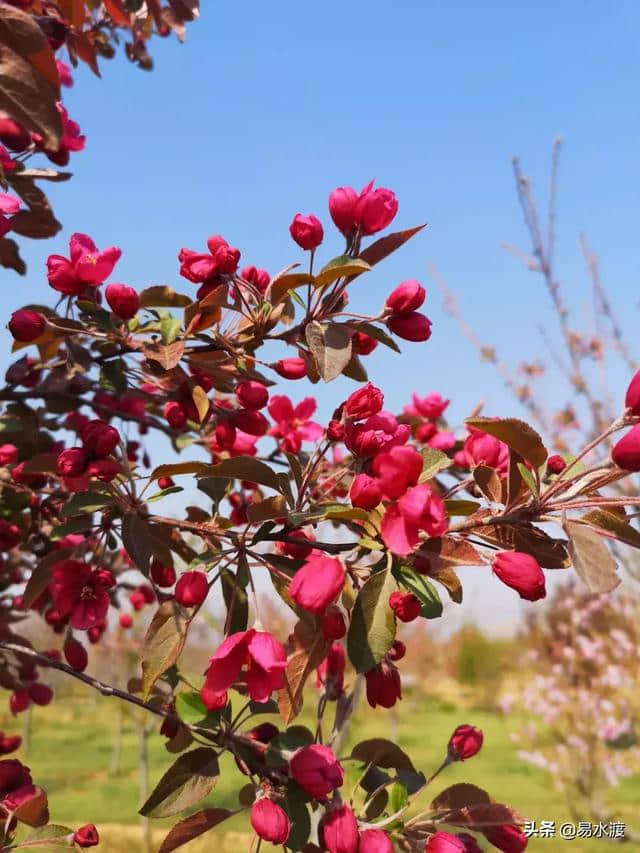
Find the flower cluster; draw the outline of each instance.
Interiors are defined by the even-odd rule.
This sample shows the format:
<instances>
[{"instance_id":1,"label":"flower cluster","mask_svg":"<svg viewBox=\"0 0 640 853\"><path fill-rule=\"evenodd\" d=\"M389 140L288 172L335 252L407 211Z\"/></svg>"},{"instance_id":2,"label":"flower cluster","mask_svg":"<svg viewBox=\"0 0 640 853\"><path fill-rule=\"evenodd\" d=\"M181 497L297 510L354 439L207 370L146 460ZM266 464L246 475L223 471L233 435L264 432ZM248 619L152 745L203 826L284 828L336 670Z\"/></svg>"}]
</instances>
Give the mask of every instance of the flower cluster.
<instances>
[{"instance_id":1,"label":"flower cluster","mask_svg":"<svg viewBox=\"0 0 640 853\"><path fill-rule=\"evenodd\" d=\"M450 763L470 759L482 746L483 734L470 724L457 727L430 782L398 745L383 738L355 743L350 753L336 749L364 681L366 701L379 715L403 699L401 626L444 615L440 589L457 605L463 598L456 566L472 565L508 586L531 606L546 595L545 570L575 566L595 592L609 592L618 582L614 560L604 541L613 538L638 546L637 532L622 510L639 499L620 490L634 469L639 379L633 378L621 417L573 456L549 456L541 436L519 419L472 416L461 431L446 422L450 399L422 388L398 414L386 409L383 389L367 378L366 357L379 345L397 351L397 337L427 348L432 324L422 312L426 290L412 278L392 287L380 310L371 317L349 311L349 287L421 229L398 231L366 242L393 222L399 207L393 191L369 184L360 192L344 186L329 194L329 212L344 252L320 266L319 255L330 239L314 214L296 214L288 230L309 263L271 276L261 266L241 265L242 251L219 234L208 238L206 248L179 250L177 270L186 293L165 284L138 290L111 280L121 249L98 249L90 236L73 234L68 255L50 255L45 272L59 306L26 305L8 323L19 358L5 373L0 454L0 662L13 713L53 698L38 673L52 667L108 694L115 689L93 678L91 648L115 631L119 641L139 648L140 671L117 696L162 718L160 730L170 753L182 753L168 773L185 780L185 767L204 782L182 787L179 801L190 808L213 786L219 753L228 751L249 782L240 799L259 838L300 850L310 841L333 853L478 849L478 838L503 851L524 850L523 817L502 804L486 817L490 794L470 785L444 790L415 818L407 809ZM195 627L210 631L205 615L214 604L224 611L221 635L208 636L213 655L200 677L183 671L182 654ZM359 384L324 420L312 395L286 393L286 382L332 380L341 375ZM265 575L294 622L288 634L263 625L261 599ZM38 615L59 639L59 647L38 652L15 627ZM629 428L605 466L588 467L587 455L617 431ZM146 436L161 436L174 452L153 468ZM171 817L161 784L140 812ZM314 731L296 723L315 679ZM346 762L354 762L358 783L348 803L342 795ZM283 724L254 722L255 714L278 711ZM625 734L615 713L607 730L612 740ZM76 832L75 843L89 845L92 829ZM371 796L394 785L399 797ZM170 512L187 495L184 511ZM175 831L188 833L190 817Z\"/></svg>"}]
</instances>

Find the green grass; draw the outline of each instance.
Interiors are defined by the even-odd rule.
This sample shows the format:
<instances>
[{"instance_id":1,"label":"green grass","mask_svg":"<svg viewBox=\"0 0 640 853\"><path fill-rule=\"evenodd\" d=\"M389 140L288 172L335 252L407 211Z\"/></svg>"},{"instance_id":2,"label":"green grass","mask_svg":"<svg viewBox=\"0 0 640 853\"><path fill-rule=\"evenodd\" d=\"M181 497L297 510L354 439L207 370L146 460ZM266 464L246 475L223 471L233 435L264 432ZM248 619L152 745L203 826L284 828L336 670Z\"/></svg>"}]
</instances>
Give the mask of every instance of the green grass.
<instances>
[{"instance_id":1,"label":"green grass","mask_svg":"<svg viewBox=\"0 0 640 853\"><path fill-rule=\"evenodd\" d=\"M93 821L107 840L104 851L143 850L137 826L140 797L138 761L140 715L127 711L123 717L120 767L113 767L114 745L118 721L118 705L114 699L78 697L71 701L59 701L48 708L34 708L28 755L17 754L31 766L34 780L48 791L52 822L74 825ZM428 775L440 764L450 732L458 723L469 722L483 729L485 737L484 749L472 760L449 767L432 786L433 795L452 783L466 781L487 789L496 801L508 803L533 820L570 820L562 795L554 789L549 775L520 761L509 735L524 723L520 716L504 718L488 711L463 709L412 693L398 706L397 713L361 707L353 720L350 742L374 736L393 737L412 757L416 766ZM247 781L227 759L218 785L206 804L237 808L237 792ZM558 839L531 840L529 847L531 851L596 853L611 846L604 840L578 840L568 843ZM218 851L248 849L249 836L240 835L248 826L245 814L222 825L216 834ZM615 789L615 805L619 815L631 825L640 800L640 774ZM166 750L156 723L148 742L151 789L173 760ZM20 733L23 720L4 717L0 725L5 731ZM173 820L155 822L154 849ZM185 851L211 850L211 834L205 844L185 846ZM626 844L625 850L639 850L639 845ZM124 824L132 827L128 834Z\"/></svg>"}]
</instances>

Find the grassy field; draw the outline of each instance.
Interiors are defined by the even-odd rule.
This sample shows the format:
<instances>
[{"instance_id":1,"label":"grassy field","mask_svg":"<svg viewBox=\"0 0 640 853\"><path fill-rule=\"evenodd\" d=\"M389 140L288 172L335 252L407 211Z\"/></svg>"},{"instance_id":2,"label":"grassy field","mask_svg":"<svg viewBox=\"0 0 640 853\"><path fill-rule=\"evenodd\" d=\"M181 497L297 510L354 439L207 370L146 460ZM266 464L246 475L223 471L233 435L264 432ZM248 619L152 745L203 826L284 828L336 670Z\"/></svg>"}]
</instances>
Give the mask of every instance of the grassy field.
<instances>
[{"instance_id":1,"label":"grassy field","mask_svg":"<svg viewBox=\"0 0 640 853\"><path fill-rule=\"evenodd\" d=\"M109 853L144 850L137 809L141 799L138 768L140 718L127 712L118 724L119 705L113 699L80 696L72 702L59 702L48 708L34 709L27 755L19 754L30 766L35 780L48 790L52 821L72 825L90 822L97 824L104 842L99 849ZM417 767L428 774L440 763L450 732L459 722L469 722L485 730L485 747L474 759L448 768L434 784L432 794L457 781L469 781L487 789L497 801L510 803L531 819L561 822L570 818L561 796L554 790L548 775L519 761L509 735L523 724L522 717L503 718L488 711L461 709L450 703L414 695L407 696L397 715L363 708L355 717L351 735L360 739L384 734L393 736L411 755ZM214 832L182 848L188 853L204 853L216 845L216 853L248 851L251 837L246 831L248 824L246 814L231 819ZM597 853L613 846L602 840L533 839L527 848L537 852ZM218 786L207 800L207 804L237 809L236 793L246 781L231 764L226 764ZM640 815L640 775L625 781L616 792L616 806L621 819L630 823ZM156 724L148 741L151 788L171 763L172 758L164 748L164 741ZM153 851L157 848L172 821L153 822ZM1 720L0 727L7 731L20 733L24 719L13 720L6 715ZM120 759L115 748L117 729L121 729ZM626 844L624 850L640 850L638 845Z\"/></svg>"}]
</instances>

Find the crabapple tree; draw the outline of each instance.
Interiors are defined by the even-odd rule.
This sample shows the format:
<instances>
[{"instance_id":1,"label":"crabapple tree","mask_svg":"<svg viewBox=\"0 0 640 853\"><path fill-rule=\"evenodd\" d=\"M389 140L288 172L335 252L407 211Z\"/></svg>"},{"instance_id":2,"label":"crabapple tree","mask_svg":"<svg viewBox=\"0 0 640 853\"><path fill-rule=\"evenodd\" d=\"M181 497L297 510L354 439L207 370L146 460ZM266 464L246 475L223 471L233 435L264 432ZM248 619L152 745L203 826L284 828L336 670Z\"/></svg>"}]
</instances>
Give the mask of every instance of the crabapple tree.
<instances>
[{"instance_id":1,"label":"crabapple tree","mask_svg":"<svg viewBox=\"0 0 640 853\"><path fill-rule=\"evenodd\" d=\"M571 457L550 457L538 432L517 418L472 416L459 436L445 422L449 400L435 392L414 395L401 413L385 409L384 388L367 379L366 357L380 345L395 359L399 341L427 348L432 324L422 310L426 291L415 279L398 283L372 316L350 312L349 294L369 271L421 231L421 226L379 235L397 218L395 193L370 183L359 192L347 186L330 192L329 211L343 249L326 252L324 226L316 215L294 215L289 231L303 258L274 275L241 261L241 252L220 235L178 253L181 289L159 284L140 290L117 281L118 247L97 248L87 234L73 234L68 253L50 255L46 271L55 307L27 304L8 320L16 355L2 387L0 545L2 552L0 672L12 713L57 701L46 678L53 669L156 717L167 749L167 770L139 811L146 817L176 819L160 849L166 853L223 823L234 811L209 805L193 811L213 791L224 752L230 754L246 780L238 789L238 805L258 838L291 850L374 853L382 851L477 851L482 842L509 853L526 847L522 815L480 787L462 783L432 794L433 784L452 762L471 759L483 745L482 732L463 720L442 750L442 764L425 773L405 750L384 736L384 711L401 701L403 644L395 635L398 624L442 617L441 591L460 604L463 593L456 566L490 572L531 603L545 597L545 572L574 568L592 590L610 592L619 581L608 539L637 546L638 535L625 513L640 497L607 489L640 468L640 378L633 379L618 418ZM18 758L0 761L3 849L26 849L45 839L86 848L98 842L96 827L67 828L48 823L47 796ZM127 631L145 608L152 615L139 651L140 668L125 690L92 676L89 649L116 627ZM213 602L225 613L221 636L211 633L207 672L193 677L182 656ZM355 387L324 422L315 421L316 401L297 391L297 381L328 382L343 374ZM362 686L382 736L359 741L346 733ZM263 575L296 623L286 636L265 621ZM34 647L28 625L39 617L54 631L51 648ZM173 446L175 460L154 465L149 456L154 433ZM606 462L589 465L592 452L620 430L627 430ZM2 752L19 749L16 738L2 737Z\"/></svg>"}]
</instances>

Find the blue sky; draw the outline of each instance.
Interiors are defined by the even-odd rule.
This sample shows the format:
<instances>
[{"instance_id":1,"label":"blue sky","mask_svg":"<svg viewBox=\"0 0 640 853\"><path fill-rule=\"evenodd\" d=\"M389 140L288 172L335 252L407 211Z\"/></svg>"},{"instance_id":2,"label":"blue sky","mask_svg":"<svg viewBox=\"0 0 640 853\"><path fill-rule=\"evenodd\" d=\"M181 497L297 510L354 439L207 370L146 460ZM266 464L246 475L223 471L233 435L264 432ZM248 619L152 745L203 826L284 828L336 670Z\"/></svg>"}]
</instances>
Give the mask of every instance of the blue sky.
<instances>
[{"instance_id":1,"label":"blue sky","mask_svg":"<svg viewBox=\"0 0 640 853\"><path fill-rule=\"evenodd\" d=\"M325 260L341 252L342 244L327 215L327 193L338 184L361 186L372 178L396 192L400 205L395 225L404 228L427 220L429 228L357 285L351 305L373 313L396 283L409 276L424 281L435 332L427 345L406 345L402 357L376 353L368 362L372 379L386 389L388 408L400 408L413 389L452 396L451 420L458 424L477 401L484 398L488 414L521 414L488 365L483 365L443 310L426 266L435 262L483 338L497 345L508 364L545 354L536 324L553 329L555 320L540 281L500 248L503 241L526 243L509 163L517 153L544 198L551 142L558 133L566 140L560 170L558 272L582 325L591 322L588 282L577 244L577 233L585 230L600 257L604 277L628 334L635 340L639 263L640 118L638 96L640 6L630 1L567 0L563 3L389 2L233 4L204 0L201 19L188 27L187 42L153 39L154 71L148 75L120 59L102 63L102 81L81 68L64 102L87 136L87 149L72 159L73 181L48 188L64 230L55 240L23 245L30 272L25 280L3 270L5 314L26 302L50 297L42 269L49 252L65 252L69 233L86 230L100 246L117 244L124 250L113 279L139 287L168 282L188 292L193 286L178 279L176 254L181 246L199 248L210 234L220 233L243 251L243 260L274 271L301 258L287 231L294 212L314 212L325 222ZM341 380L318 392L323 415L343 397L348 385ZM612 388L621 394L627 376L613 375ZM557 378L551 377L548 393L557 392ZM290 385L292 396L302 392L302 385Z\"/></svg>"}]
</instances>

